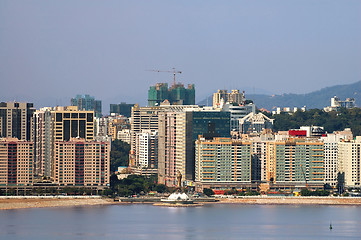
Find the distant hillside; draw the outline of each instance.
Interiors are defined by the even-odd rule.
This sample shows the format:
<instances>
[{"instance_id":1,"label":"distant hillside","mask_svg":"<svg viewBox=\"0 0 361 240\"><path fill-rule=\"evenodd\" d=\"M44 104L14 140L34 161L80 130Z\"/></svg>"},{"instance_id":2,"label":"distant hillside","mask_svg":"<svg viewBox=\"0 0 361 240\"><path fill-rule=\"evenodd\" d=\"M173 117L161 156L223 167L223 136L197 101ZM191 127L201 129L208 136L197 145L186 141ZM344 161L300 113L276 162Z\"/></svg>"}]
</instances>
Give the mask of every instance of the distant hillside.
<instances>
[{"instance_id":1,"label":"distant hillside","mask_svg":"<svg viewBox=\"0 0 361 240\"><path fill-rule=\"evenodd\" d=\"M257 107L266 109L271 110L275 107L301 107L305 106L309 109L317 108L322 109L322 108L330 105L330 97L336 96L343 100L347 98L355 98L356 104L357 106L361 106L361 81L355 83L346 85L340 85L329 87L327 87L317 91L305 94L292 94L272 95L274 96L259 94L246 94L246 98L253 100ZM213 99L211 95L208 99L208 103L212 105ZM197 104L206 105L207 99L203 100Z\"/></svg>"}]
</instances>

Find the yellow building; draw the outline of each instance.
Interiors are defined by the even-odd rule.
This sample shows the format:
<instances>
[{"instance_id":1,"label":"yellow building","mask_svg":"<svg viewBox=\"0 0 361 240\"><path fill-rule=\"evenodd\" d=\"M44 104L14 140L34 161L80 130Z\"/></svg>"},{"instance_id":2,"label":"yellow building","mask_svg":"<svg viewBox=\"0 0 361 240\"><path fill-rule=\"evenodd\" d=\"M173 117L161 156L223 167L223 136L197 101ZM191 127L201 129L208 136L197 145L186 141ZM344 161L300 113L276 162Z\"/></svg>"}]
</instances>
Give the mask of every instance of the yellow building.
<instances>
[{"instance_id":1,"label":"yellow building","mask_svg":"<svg viewBox=\"0 0 361 240\"><path fill-rule=\"evenodd\" d=\"M69 138L74 138L78 137L83 138L87 141L90 141L94 139L94 111L90 111L80 110L75 106L70 106L66 107L58 107L53 111L51 112L52 116L52 120L54 121L54 137L55 141L67 141L71 139Z\"/></svg>"}]
</instances>

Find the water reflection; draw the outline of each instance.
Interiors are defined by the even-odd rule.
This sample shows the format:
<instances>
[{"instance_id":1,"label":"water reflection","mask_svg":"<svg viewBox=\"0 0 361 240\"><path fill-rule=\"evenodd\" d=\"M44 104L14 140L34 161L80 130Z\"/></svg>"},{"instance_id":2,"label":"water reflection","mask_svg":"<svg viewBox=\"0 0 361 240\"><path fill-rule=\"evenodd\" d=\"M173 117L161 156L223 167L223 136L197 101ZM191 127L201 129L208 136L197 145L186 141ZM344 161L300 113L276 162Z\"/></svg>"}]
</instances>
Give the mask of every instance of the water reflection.
<instances>
[{"instance_id":1,"label":"water reflection","mask_svg":"<svg viewBox=\"0 0 361 240\"><path fill-rule=\"evenodd\" d=\"M361 207L333 206L308 206L269 205L214 204L191 208L175 208L157 207L150 205L122 205L87 207L14 210L5 210L0 213L0 239L168 239L241 239L334 239L358 239L361 235ZM334 229L328 229L331 221Z\"/></svg>"}]
</instances>

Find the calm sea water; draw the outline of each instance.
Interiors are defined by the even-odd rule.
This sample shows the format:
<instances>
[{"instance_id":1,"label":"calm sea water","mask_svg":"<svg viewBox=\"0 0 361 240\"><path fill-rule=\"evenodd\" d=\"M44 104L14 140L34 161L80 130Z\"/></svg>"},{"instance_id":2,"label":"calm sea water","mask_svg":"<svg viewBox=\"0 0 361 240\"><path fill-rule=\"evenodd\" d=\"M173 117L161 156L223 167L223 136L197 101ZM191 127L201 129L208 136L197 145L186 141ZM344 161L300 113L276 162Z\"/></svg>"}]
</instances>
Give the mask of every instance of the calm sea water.
<instances>
[{"instance_id":1,"label":"calm sea water","mask_svg":"<svg viewBox=\"0 0 361 240\"><path fill-rule=\"evenodd\" d=\"M270 205L213 204L200 207L184 208L171 208L148 205L136 204L132 205L119 205L88 207L30 209L0 211L0 239L93 239L170 239L174 240L181 239L361 239L361 207L343 206L322 206L310 205L306 206ZM333 229L329 230L330 222L332 222Z\"/></svg>"}]
</instances>

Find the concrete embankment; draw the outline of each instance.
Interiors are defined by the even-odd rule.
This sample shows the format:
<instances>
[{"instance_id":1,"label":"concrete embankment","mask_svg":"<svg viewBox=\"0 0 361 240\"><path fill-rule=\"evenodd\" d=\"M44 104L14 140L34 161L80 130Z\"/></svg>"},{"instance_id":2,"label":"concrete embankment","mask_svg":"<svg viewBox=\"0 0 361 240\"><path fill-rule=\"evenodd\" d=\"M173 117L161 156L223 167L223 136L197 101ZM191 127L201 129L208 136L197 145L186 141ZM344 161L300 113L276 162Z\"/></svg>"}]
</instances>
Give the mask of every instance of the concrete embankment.
<instances>
[{"instance_id":1,"label":"concrete embankment","mask_svg":"<svg viewBox=\"0 0 361 240\"><path fill-rule=\"evenodd\" d=\"M258 197L252 197L230 198L219 198L221 203L228 203L251 204L282 204L299 205L304 204L313 205L311 204L318 205L361 205L361 197L264 197L260 196Z\"/></svg>"}]
</instances>

